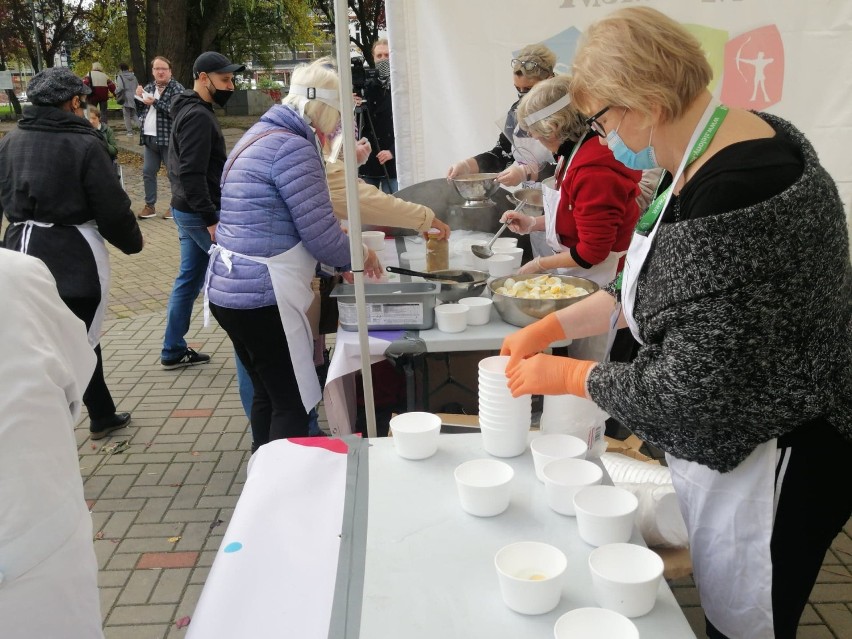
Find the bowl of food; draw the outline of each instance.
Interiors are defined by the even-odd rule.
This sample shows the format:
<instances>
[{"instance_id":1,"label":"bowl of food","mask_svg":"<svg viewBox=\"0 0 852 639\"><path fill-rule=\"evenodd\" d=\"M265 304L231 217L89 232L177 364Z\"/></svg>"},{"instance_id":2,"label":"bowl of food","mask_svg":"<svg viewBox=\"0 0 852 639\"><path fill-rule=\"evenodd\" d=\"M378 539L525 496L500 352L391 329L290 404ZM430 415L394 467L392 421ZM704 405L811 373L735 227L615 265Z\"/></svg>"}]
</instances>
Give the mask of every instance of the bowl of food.
<instances>
[{"instance_id":1,"label":"bowl of food","mask_svg":"<svg viewBox=\"0 0 852 639\"><path fill-rule=\"evenodd\" d=\"M461 197L465 199L465 206L482 206L482 204L489 201L491 197L498 191L501 185L496 180L498 173L476 173L453 178L451 180L456 190Z\"/></svg>"},{"instance_id":2,"label":"bowl of food","mask_svg":"<svg viewBox=\"0 0 852 639\"><path fill-rule=\"evenodd\" d=\"M515 326L525 327L555 311L565 308L587 297L601 288L597 284L588 279L570 276L543 274L528 274L496 278L489 284L492 295L493 304L504 321Z\"/></svg>"},{"instance_id":3,"label":"bowl of food","mask_svg":"<svg viewBox=\"0 0 852 639\"><path fill-rule=\"evenodd\" d=\"M456 302L465 297L477 297L481 295L485 289L489 275L487 272L467 269L463 270L453 269L449 269L444 271L435 271L430 274L438 277L442 274L448 274L455 277L462 273L467 274L472 278L471 281L464 282L460 282L449 280L444 280L440 281L440 287L437 298L443 302Z\"/></svg>"}]
</instances>

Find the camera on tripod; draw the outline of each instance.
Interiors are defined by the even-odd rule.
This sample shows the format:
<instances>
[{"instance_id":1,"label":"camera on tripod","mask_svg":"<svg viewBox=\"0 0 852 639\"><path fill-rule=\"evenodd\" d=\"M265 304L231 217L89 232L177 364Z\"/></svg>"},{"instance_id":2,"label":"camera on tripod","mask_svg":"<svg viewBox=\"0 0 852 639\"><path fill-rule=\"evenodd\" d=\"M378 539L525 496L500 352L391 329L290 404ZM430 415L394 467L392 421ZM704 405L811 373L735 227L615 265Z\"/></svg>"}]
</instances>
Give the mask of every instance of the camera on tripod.
<instances>
[{"instance_id":1,"label":"camera on tripod","mask_svg":"<svg viewBox=\"0 0 852 639\"><path fill-rule=\"evenodd\" d=\"M354 93L365 98L366 89L379 84L377 69L365 66L365 62L364 58L359 56L351 58L352 89Z\"/></svg>"}]
</instances>

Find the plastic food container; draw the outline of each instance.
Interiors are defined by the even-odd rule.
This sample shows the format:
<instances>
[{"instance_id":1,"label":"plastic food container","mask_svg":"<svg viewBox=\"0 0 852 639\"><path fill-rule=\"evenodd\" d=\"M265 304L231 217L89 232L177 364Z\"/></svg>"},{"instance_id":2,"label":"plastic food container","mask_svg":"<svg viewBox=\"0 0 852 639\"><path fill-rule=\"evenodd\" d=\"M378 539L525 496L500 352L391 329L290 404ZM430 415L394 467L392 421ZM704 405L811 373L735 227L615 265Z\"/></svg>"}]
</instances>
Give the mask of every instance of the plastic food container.
<instances>
[{"instance_id":1,"label":"plastic food container","mask_svg":"<svg viewBox=\"0 0 852 639\"><path fill-rule=\"evenodd\" d=\"M432 328L435 320L434 311L440 284L432 282L417 282L415 283L387 283L365 284L365 290L367 317L367 329L372 330L399 330L403 329L424 330ZM338 303L340 327L348 331L357 331L358 327L354 285L340 284L331 292L331 297L336 298Z\"/></svg>"}]
</instances>

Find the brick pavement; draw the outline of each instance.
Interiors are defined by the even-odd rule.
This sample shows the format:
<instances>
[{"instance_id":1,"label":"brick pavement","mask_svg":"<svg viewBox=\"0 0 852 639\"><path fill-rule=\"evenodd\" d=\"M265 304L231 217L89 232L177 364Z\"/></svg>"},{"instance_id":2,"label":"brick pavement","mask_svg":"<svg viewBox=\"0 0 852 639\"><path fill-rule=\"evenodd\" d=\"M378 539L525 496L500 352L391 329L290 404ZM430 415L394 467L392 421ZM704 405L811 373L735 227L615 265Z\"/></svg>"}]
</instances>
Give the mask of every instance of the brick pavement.
<instances>
[{"instance_id":1,"label":"brick pavement","mask_svg":"<svg viewBox=\"0 0 852 639\"><path fill-rule=\"evenodd\" d=\"M140 221L147 245L139 256L125 256L113 250L113 277L109 314L102 343L108 383L120 410L133 411L132 427L96 444L88 440L88 421L85 415L75 429L86 496L92 512L105 633L108 639L150 639L184 637L186 630L176 627L176 621L191 615L243 485L250 440L236 387L231 346L219 326L203 329L198 302L188 338L192 345L214 356L210 364L176 371L162 371L159 362L165 306L178 264L177 234L173 223L159 218ZM828 554L798 632L801 639L838 639L852 636L852 523L848 523ZM699 638L704 639L703 616L691 577L670 583L676 597ZM141 167L125 167L125 183L137 212L142 205ZM103 453L103 446L122 441L130 443L126 451L111 455ZM159 203L168 203L167 179L159 180ZM121 145L130 152L137 149L134 140L119 135ZM240 133L235 130L228 133L231 145Z\"/></svg>"}]
</instances>

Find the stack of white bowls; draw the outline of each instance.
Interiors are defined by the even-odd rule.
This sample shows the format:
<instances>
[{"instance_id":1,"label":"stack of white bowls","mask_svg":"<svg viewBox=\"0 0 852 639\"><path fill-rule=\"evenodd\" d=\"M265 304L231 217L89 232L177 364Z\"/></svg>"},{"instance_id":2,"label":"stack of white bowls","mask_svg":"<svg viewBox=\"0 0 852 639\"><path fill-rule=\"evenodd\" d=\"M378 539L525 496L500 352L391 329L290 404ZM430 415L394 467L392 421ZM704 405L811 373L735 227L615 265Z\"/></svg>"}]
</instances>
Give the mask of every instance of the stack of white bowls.
<instances>
[{"instance_id":1,"label":"stack of white bowls","mask_svg":"<svg viewBox=\"0 0 852 639\"><path fill-rule=\"evenodd\" d=\"M514 399L509 391L505 370L509 357L496 356L480 360L478 381L479 395L479 421L483 439L483 447L489 454L500 457L512 457L520 455L526 450L528 433L531 421L531 395L525 395Z\"/></svg>"}]
</instances>

